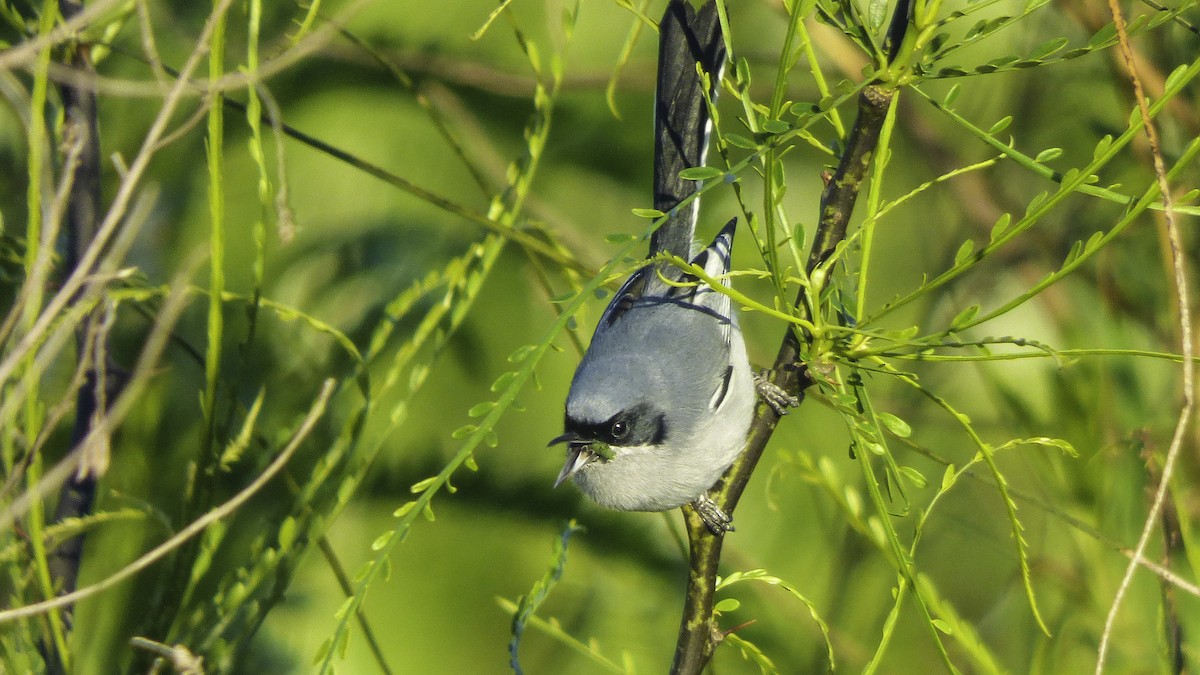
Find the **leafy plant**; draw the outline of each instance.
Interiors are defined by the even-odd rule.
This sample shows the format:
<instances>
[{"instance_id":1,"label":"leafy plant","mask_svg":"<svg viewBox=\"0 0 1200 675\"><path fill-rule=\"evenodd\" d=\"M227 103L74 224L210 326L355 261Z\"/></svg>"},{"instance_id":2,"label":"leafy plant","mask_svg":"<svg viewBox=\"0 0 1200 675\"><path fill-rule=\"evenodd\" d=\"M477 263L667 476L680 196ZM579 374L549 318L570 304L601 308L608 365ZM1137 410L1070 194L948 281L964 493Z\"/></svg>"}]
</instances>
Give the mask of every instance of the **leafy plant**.
<instances>
[{"instance_id":1,"label":"leafy plant","mask_svg":"<svg viewBox=\"0 0 1200 675\"><path fill-rule=\"evenodd\" d=\"M730 61L715 102L711 166L688 170L702 185L704 222L742 221L733 289L755 360L772 364L771 381L807 399L788 420L761 405L745 454L713 494L739 526L727 541L706 533L695 516L602 513L568 491L549 491L560 457L541 448L557 431L567 381L608 291L634 268L662 214L647 207L655 3L481 3L175 3L51 0L1 4L0 223L0 566L0 670L61 672L310 670L450 672L511 666L534 672L595 668L609 673L661 669L674 645L674 672L700 672L714 659L722 672L911 671L935 661L948 672L1186 670L1197 660L1197 566L1190 275L1199 130L1196 1L1103 8L1080 2L813 0L719 5Z\"/></svg>"}]
</instances>

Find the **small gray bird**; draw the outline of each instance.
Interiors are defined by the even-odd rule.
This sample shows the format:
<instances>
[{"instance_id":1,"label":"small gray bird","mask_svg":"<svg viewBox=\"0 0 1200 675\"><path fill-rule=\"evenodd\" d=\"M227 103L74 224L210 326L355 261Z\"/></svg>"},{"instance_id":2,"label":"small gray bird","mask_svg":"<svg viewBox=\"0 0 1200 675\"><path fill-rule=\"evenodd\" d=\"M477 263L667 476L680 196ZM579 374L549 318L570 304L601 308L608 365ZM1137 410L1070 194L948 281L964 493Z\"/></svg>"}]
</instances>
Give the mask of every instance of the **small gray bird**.
<instances>
[{"instance_id":1,"label":"small gray bird","mask_svg":"<svg viewBox=\"0 0 1200 675\"><path fill-rule=\"evenodd\" d=\"M727 531L730 520L705 494L740 453L745 442L756 399L755 381L730 299L689 274L679 279L685 286L667 285L657 278L654 266L646 266L629 278L604 312L588 349L575 374L566 403L565 432L550 444L568 442L567 460L554 486L570 478L599 505L618 510L663 511L692 502L713 531ZM692 260L711 278L727 274L735 223L732 219L710 244Z\"/></svg>"},{"instance_id":2,"label":"small gray bird","mask_svg":"<svg viewBox=\"0 0 1200 675\"><path fill-rule=\"evenodd\" d=\"M663 511L692 502L712 532L731 530L730 520L706 494L742 451L756 404L756 385L731 299L698 278L662 261L640 268L626 281L605 310L574 377L566 403L565 432L550 444L568 443L566 462L554 486L570 479L599 505L618 510ZM711 127L703 80L697 73L697 63L709 76L708 99L715 99L726 54L714 1L695 11L687 0L671 0L660 24L659 68L656 94L654 195L656 208L670 216L651 238L650 257L664 251L691 262L726 286L736 219L730 221L698 255L692 250L699 199L678 207L698 189L695 182L679 178L681 169L703 166ZM777 395L770 403L780 409Z\"/></svg>"}]
</instances>

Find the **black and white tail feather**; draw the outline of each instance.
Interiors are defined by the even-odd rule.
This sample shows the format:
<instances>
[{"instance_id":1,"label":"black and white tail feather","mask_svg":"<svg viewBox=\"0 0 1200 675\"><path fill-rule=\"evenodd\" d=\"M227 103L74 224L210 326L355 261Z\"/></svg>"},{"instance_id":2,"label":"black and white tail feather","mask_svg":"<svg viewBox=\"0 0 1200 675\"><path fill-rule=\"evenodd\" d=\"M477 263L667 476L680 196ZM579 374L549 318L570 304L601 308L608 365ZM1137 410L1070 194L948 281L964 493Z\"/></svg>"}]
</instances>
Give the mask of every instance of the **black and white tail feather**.
<instances>
[{"instance_id":1,"label":"black and white tail feather","mask_svg":"<svg viewBox=\"0 0 1200 675\"><path fill-rule=\"evenodd\" d=\"M706 84L697 72L697 65L708 75L707 100L715 100L724 66L726 51L715 2L709 2L696 11L687 0L671 0L660 23L659 60L655 104L654 208L669 214L668 221L652 234L649 256L666 252L688 261L693 256L695 230L699 209L699 198L684 206L679 205L698 191L696 181L679 178L680 171L690 168L704 166L712 128L712 122L704 89ZM680 277L679 269L660 263L658 270L670 279Z\"/></svg>"}]
</instances>

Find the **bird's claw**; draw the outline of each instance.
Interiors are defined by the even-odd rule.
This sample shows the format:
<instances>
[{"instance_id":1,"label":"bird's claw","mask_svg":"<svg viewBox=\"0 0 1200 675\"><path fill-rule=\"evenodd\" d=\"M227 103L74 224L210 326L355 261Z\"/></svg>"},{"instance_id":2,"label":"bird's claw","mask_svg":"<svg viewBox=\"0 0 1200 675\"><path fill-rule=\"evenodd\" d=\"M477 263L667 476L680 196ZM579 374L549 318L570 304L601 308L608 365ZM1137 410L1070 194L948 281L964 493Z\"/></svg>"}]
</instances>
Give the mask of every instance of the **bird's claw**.
<instances>
[{"instance_id":1,"label":"bird's claw","mask_svg":"<svg viewBox=\"0 0 1200 675\"><path fill-rule=\"evenodd\" d=\"M705 493L691 503L692 506L703 521L711 533L718 536L735 529L732 523L732 517L727 514Z\"/></svg>"},{"instance_id":2,"label":"bird's claw","mask_svg":"<svg viewBox=\"0 0 1200 675\"><path fill-rule=\"evenodd\" d=\"M781 387L769 381L770 370L764 369L754 376L758 395L781 417L789 413L788 407L797 407L800 403L799 397L790 394Z\"/></svg>"}]
</instances>

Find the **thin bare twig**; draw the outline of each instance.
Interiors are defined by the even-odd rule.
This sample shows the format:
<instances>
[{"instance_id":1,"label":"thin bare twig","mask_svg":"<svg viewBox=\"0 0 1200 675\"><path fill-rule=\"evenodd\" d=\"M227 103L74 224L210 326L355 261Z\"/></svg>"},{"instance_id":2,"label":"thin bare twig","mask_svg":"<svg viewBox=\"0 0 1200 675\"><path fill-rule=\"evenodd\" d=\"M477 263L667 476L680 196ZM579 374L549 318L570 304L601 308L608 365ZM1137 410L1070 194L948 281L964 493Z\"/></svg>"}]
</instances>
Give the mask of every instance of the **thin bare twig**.
<instances>
[{"instance_id":1,"label":"thin bare twig","mask_svg":"<svg viewBox=\"0 0 1200 675\"><path fill-rule=\"evenodd\" d=\"M1131 584L1135 572L1143 561L1149 541L1156 528L1174 470L1195 405L1193 343L1185 255L1175 217L1171 195L1157 131L1152 122L1128 37L1123 13L1117 0L1109 0L1108 4L1117 32L1119 44L1128 72L1150 147L1158 186L1163 200L1163 212L1169 240L1173 277L1177 297L1182 359L1183 403L1166 456L1151 508L1144 521L1142 531L1108 612L1099 644L1095 671L1098 675L1103 672L1118 611Z\"/></svg>"},{"instance_id":2,"label":"thin bare twig","mask_svg":"<svg viewBox=\"0 0 1200 675\"><path fill-rule=\"evenodd\" d=\"M66 208L67 251L66 269L71 271L94 238L101 205L101 158L96 95L89 88L69 86L60 87L65 122L63 135L79 147L77 158L63 165L63 183L71 183ZM104 417L108 396L103 390L109 381L107 341L109 330L94 328L111 326L111 310L97 307L90 310L89 315L76 330L76 356L85 373L85 384L75 392L75 419L71 437L72 446L79 446L96 420ZM80 446L89 452L82 453L78 471L63 484L54 514L54 523L84 517L92 511L97 481L107 468L110 445L106 437L101 442ZM59 595L76 589L79 568L83 560L84 532L59 543L51 553L48 565ZM86 75L95 73L86 47L76 45L67 58L71 65ZM69 19L83 11L81 0L59 0L59 11L64 18ZM72 626L72 613L68 606L62 614L67 630Z\"/></svg>"}]
</instances>

